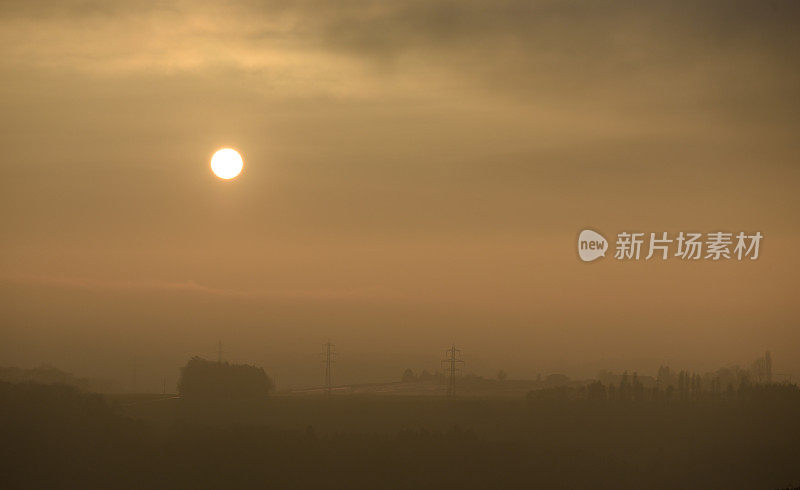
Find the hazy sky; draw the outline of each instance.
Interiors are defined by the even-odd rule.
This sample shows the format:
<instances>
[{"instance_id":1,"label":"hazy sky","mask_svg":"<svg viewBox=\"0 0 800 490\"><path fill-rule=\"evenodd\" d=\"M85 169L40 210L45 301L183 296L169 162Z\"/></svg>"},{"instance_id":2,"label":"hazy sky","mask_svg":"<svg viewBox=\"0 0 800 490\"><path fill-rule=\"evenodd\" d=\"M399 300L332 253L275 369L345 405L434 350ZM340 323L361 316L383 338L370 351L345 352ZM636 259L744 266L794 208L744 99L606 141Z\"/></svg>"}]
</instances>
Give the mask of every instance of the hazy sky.
<instances>
[{"instance_id":1,"label":"hazy sky","mask_svg":"<svg viewBox=\"0 0 800 490\"><path fill-rule=\"evenodd\" d=\"M329 337L341 352L335 382L396 380L405 367L437 369L441 351L454 341L463 349L468 371L489 375L504 367L512 378L554 372L591 377L601 368L654 372L660 364L703 370L749 361L771 349L776 371L800 373L799 268L800 102L800 5L796 2L663 2L659 6L628 2L429 1L115 2L4 1L0 18L0 140L3 150L0 190L0 365L33 366L45 361L81 375L130 380L134 356L138 359L140 388L157 389L191 355L213 356L221 338L227 359L263 365L283 386L321 383L318 352ZM586 226L612 236L621 231L761 231L765 236L757 262L579 262L575 237ZM243 153L246 171L235 181L222 182L208 171L211 153L229 145Z\"/></svg>"}]
</instances>

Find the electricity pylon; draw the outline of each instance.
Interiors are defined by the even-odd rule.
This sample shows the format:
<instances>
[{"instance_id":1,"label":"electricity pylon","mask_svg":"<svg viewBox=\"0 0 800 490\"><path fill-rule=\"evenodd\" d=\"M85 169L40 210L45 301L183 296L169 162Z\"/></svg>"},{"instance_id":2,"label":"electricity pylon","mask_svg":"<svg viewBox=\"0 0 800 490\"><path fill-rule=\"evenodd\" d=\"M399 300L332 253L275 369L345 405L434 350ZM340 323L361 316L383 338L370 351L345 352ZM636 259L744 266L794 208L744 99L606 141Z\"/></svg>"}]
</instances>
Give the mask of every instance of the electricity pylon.
<instances>
[{"instance_id":1,"label":"electricity pylon","mask_svg":"<svg viewBox=\"0 0 800 490\"><path fill-rule=\"evenodd\" d=\"M448 379L447 382L447 397L455 397L456 376L462 372L461 368L458 366L463 366L464 362L461 357L461 351L455 348L455 344L452 344L451 348L446 351L446 357L441 361L444 366L444 372Z\"/></svg>"},{"instance_id":2,"label":"electricity pylon","mask_svg":"<svg viewBox=\"0 0 800 490\"><path fill-rule=\"evenodd\" d=\"M323 361L325 364L325 392L327 396L331 396L332 390L332 364L335 360L336 354L333 348L336 347L329 340L323 347Z\"/></svg>"}]
</instances>

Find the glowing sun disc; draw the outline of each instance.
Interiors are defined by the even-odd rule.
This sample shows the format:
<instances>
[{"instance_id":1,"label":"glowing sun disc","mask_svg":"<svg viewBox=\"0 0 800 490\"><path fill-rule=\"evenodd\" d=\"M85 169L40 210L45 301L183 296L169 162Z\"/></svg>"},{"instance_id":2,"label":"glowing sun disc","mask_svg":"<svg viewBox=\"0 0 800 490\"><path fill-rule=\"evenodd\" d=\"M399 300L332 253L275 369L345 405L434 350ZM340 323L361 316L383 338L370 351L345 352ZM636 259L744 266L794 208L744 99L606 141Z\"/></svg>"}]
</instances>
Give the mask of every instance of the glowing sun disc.
<instances>
[{"instance_id":1,"label":"glowing sun disc","mask_svg":"<svg viewBox=\"0 0 800 490\"><path fill-rule=\"evenodd\" d=\"M226 148L217 151L212 157L211 162L211 169L215 175L222 179L232 179L239 175L243 168L243 160L241 156L236 150L230 148Z\"/></svg>"}]
</instances>

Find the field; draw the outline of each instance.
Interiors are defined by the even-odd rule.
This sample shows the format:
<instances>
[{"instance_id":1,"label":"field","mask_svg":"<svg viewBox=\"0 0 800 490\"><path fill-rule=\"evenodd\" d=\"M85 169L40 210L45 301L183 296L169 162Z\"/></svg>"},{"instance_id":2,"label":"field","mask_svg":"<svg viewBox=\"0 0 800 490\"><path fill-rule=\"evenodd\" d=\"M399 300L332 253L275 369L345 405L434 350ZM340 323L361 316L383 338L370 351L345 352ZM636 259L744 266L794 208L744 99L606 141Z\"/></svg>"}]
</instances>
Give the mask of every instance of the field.
<instances>
[{"instance_id":1,"label":"field","mask_svg":"<svg viewBox=\"0 0 800 490\"><path fill-rule=\"evenodd\" d=\"M287 488L787 488L800 484L800 406L796 390L778 390L774 396L722 401L629 402L499 397L466 397L346 395L323 396L274 395L261 400L190 403L173 395L92 395L64 386L0 384L0 423L3 438L2 473L5 487L160 488L274 487Z\"/></svg>"},{"instance_id":2,"label":"field","mask_svg":"<svg viewBox=\"0 0 800 490\"><path fill-rule=\"evenodd\" d=\"M191 427L207 428L198 444L215 445L214 438L240 432L244 444L255 444L256 433L265 439L314 437L319 443L318 463L325 473L337 470L328 466L336 461L353 472L347 481L355 486L376 484L371 479L362 480L366 468L357 462L359 457L381 459L369 470L394 475L387 482L388 488L399 488L410 481L435 481L444 486L490 487L489 481L502 481L505 487L545 486L549 488L601 487L614 488L781 488L800 484L800 423L797 400L754 400L730 402L640 402L541 401L503 397L448 399L442 397L404 396L335 395L329 399L322 396L274 396L260 403L245 402L191 406L176 398L146 400L120 408L126 415L147 421L171 434L193 434ZM304 461L304 450L292 445L286 450ZM398 467L406 468L407 473L390 473ZM420 468L429 468L429 474L419 474Z\"/></svg>"}]
</instances>

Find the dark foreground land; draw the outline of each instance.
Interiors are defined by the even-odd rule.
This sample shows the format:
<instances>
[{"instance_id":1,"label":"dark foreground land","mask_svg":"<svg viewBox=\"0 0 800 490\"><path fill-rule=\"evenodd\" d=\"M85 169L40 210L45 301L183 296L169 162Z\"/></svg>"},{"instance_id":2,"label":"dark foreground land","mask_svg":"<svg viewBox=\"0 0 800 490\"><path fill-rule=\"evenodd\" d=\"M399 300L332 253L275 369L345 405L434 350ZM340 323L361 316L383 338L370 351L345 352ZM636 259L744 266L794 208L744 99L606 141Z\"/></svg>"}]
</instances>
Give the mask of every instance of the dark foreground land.
<instances>
[{"instance_id":1,"label":"dark foreground land","mask_svg":"<svg viewBox=\"0 0 800 490\"><path fill-rule=\"evenodd\" d=\"M450 401L431 397L275 397L259 401L189 403L172 397L107 397L83 393L67 386L4 383L0 385L0 487L5 488L475 488L786 488L800 485L800 399L796 390L777 389L731 400L677 401L611 401L528 399L467 399Z\"/></svg>"}]
</instances>

